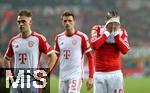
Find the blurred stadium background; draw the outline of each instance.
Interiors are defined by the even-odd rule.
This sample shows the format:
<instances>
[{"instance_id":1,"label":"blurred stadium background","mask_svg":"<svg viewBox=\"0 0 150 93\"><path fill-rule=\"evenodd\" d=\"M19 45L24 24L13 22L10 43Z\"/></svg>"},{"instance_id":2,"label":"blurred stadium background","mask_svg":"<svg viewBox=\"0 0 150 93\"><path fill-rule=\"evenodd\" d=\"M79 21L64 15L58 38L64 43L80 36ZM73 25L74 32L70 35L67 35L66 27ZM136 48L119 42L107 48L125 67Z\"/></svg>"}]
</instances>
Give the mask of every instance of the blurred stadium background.
<instances>
[{"instance_id":1,"label":"blurred stadium background","mask_svg":"<svg viewBox=\"0 0 150 93\"><path fill-rule=\"evenodd\" d=\"M121 22L122 24L127 30L129 38L129 42L131 47L131 49L127 55L123 56L122 57L122 68L125 78L125 93L150 93L150 46L150 33L149 29L150 23L150 0L0 0L0 54L3 56L7 48L10 38L17 34L18 30L16 24L16 20L17 12L22 9L28 9L32 11L33 13L33 27L32 25L33 30L44 35L47 39L49 43L53 46L54 42L54 37L59 33L63 31L63 27L61 25L60 14L65 10L71 10L76 14L77 18L77 28L78 28L82 31L88 35L90 30L93 25L100 24L104 24L104 20L106 13L109 9L117 9L120 14L121 18ZM56 81L58 76L58 66L54 69L53 77L57 76L56 77L56 78L51 79ZM41 61L46 64L47 60L47 59L43 54ZM0 57L0 66L2 66L2 60ZM54 89L50 92L52 93L56 93L53 91L55 88L51 88ZM85 71L85 75L89 72ZM57 85L52 85L57 88ZM86 61L85 63L85 68L86 70ZM87 90L83 88L82 88L82 90ZM142 81L142 80L146 80L147 81ZM88 92L84 92L82 93L86 93ZM139 82L141 81L142 83Z\"/></svg>"}]
</instances>

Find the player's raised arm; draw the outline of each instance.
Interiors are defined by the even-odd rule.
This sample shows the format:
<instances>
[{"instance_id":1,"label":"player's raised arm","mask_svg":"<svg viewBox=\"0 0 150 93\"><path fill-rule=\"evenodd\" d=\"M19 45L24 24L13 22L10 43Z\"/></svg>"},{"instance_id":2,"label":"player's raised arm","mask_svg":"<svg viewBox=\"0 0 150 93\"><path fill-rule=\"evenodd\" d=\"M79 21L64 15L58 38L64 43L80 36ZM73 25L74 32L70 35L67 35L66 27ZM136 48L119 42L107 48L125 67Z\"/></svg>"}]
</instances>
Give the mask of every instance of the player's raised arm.
<instances>
[{"instance_id":1,"label":"player's raised arm","mask_svg":"<svg viewBox=\"0 0 150 93\"><path fill-rule=\"evenodd\" d=\"M126 54L130 48L129 45L128 41L128 37L127 33L125 29L119 29L122 30L122 35L118 34L120 33L116 31L115 34L115 36L114 37L117 45L122 54Z\"/></svg>"},{"instance_id":2,"label":"player's raised arm","mask_svg":"<svg viewBox=\"0 0 150 93\"><path fill-rule=\"evenodd\" d=\"M90 38L91 44L93 49L99 49L97 48L101 47L101 45L105 42L107 38L110 34L105 27L102 27L101 25L97 25L93 27L90 34Z\"/></svg>"}]
</instances>

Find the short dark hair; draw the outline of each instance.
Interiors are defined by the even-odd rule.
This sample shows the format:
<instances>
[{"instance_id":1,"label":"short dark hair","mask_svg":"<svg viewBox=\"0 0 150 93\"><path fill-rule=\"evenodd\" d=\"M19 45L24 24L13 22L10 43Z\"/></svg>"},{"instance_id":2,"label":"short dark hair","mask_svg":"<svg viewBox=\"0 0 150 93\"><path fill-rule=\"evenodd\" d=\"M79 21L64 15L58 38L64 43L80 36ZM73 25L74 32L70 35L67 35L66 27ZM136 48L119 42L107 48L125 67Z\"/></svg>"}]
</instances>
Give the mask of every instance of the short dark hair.
<instances>
[{"instance_id":1,"label":"short dark hair","mask_svg":"<svg viewBox=\"0 0 150 93\"><path fill-rule=\"evenodd\" d=\"M72 16L74 20L75 18L75 16L73 12L69 11L64 11L64 12L61 17L61 19L65 16Z\"/></svg>"},{"instance_id":2,"label":"short dark hair","mask_svg":"<svg viewBox=\"0 0 150 93\"><path fill-rule=\"evenodd\" d=\"M106 15L106 19L110 19L110 18L119 16L118 12L116 11L118 10L109 10Z\"/></svg>"},{"instance_id":3,"label":"short dark hair","mask_svg":"<svg viewBox=\"0 0 150 93\"><path fill-rule=\"evenodd\" d=\"M23 16L32 17L32 15L31 11L27 10L21 10L20 12L19 10L18 16Z\"/></svg>"}]
</instances>

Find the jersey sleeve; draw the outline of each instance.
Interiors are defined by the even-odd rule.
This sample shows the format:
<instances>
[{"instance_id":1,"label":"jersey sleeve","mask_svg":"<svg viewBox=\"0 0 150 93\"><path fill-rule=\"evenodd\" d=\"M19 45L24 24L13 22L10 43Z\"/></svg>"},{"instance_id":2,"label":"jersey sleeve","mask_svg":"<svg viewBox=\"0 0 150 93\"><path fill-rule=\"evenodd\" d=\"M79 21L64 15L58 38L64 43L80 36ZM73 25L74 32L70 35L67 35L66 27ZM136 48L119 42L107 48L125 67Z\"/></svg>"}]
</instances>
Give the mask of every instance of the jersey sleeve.
<instances>
[{"instance_id":1,"label":"jersey sleeve","mask_svg":"<svg viewBox=\"0 0 150 93\"><path fill-rule=\"evenodd\" d=\"M48 55L52 53L53 52L53 48L49 45L45 37L43 36L41 36L39 43L39 48L42 53L43 51L43 53Z\"/></svg>"},{"instance_id":2,"label":"jersey sleeve","mask_svg":"<svg viewBox=\"0 0 150 93\"><path fill-rule=\"evenodd\" d=\"M55 37L54 48L57 55L58 55L60 50L59 48L58 41L58 37L57 36Z\"/></svg>"},{"instance_id":3,"label":"jersey sleeve","mask_svg":"<svg viewBox=\"0 0 150 93\"><path fill-rule=\"evenodd\" d=\"M91 45L93 49L97 49L105 42L107 38L110 34L107 30L100 25L97 25L93 27L90 34L90 39Z\"/></svg>"},{"instance_id":4,"label":"jersey sleeve","mask_svg":"<svg viewBox=\"0 0 150 93\"><path fill-rule=\"evenodd\" d=\"M12 46L12 41L14 40L10 40L7 50L5 54L5 58L6 57L10 58L13 57L14 54Z\"/></svg>"},{"instance_id":5,"label":"jersey sleeve","mask_svg":"<svg viewBox=\"0 0 150 93\"><path fill-rule=\"evenodd\" d=\"M121 35L117 32L116 32L114 37L116 42L116 44L121 52L124 54L126 54L130 48L129 45L128 41L128 37L127 33L125 29L121 29L123 34Z\"/></svg>"},{"instance_id":6,"label":"jersey sleeve","mask_svg":"<svg viewBox=\"0 0 150 93\"><path fill-rule=\"evenodd\" d=\"M89 77L93 78L94 70L94 61L92 53L92 50L88 39L87 35L84 34L82 40L83 53L87 53L86 54L88 61L89 73Z\"/></svg>"},{"instance_id":7,"label":"jersey sleeve","mask_svg":"<svg viewBox=\"0 0 150 93\"><path fill-rule=\"evenodd\" d=\"M82 44L83 52L88 53L86 52L92 51L89 41L87 35L84 34L82 38Z\"/></svg>"},{"instance_id":8,"label":"jersey sleeve","mask_svg":"<svg viewBox=\"0 0 150 93\"><path fill-rule=\"evenodd\" d=\"M89 77L93 78L94 72L94 59L92 53L92 51L91 51L87 53L86 54L88 61L89 74Z\"/></svg>"}]
</instances>

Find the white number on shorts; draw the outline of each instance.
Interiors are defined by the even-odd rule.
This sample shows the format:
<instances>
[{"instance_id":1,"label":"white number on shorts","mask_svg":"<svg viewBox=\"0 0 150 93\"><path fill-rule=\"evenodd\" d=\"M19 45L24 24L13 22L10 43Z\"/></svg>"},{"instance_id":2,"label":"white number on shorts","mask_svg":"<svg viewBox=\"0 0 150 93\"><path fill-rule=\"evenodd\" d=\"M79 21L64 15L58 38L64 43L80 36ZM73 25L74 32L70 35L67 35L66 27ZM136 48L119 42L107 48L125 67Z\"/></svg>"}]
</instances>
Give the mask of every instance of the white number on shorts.
<instances>
[{"instance_id":1,"label":"white number on shorts","mask_svg":"<svg viewBox=\"0 0 150 93\"><path fill-rule=\"evenodd\" d=\"M71 82L71 86L72 90L76 90L76 87L77 83L76 85L77 81L78 80L72 80Z\"/></svg>"}]
</instances>

